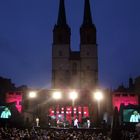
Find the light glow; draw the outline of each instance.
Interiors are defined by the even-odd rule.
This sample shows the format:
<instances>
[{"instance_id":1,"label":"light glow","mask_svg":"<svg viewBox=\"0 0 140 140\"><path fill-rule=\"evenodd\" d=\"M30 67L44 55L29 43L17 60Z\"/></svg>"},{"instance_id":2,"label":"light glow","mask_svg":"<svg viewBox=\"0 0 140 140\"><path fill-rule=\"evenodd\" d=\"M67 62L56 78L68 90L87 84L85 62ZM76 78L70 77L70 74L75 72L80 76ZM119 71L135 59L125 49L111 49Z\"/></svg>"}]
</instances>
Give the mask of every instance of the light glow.
<instances>
[{"instance_id":1,"label":"light glow","mask_svg":"<svg viewBox=\"0 0 140 140\"><path fill-rule=\"evenodd\" d=\"M36 98L37 96L37 92L35 91L30 91L29 94L29 98Z\"/></svg>"},{"instance_id":2,"label":"light glow","mask_svg":"<svg viewBox=\"0 0 140 140\"><path fill-rule=\"evenodd\" d=\"M73 100L77 99L78 97L78 93L75 91L73 91L69 93L69 98Z\"/></svg>"},{"instance_id":3,"label":"light glow","mask_svg":"<svg viewBox=\"0 0 140 140\"><path fill-rule=\"evenodd\" d=\"M100 101L103 99L103 93L100 91L96 91L94 94L94 96L95 100Z\"/></svg>"},{"instance_id":4,"label":"light glow","mask_svg":"<svg viewBox=\"0 0 140 140\"><path fill-rule=\"evenodd\" d=\"M58 92L54 92L52 96L54 98L52 99L58 100L62 98L62 96L61 92L57 91Z\"/></svg>"}]
</instances>

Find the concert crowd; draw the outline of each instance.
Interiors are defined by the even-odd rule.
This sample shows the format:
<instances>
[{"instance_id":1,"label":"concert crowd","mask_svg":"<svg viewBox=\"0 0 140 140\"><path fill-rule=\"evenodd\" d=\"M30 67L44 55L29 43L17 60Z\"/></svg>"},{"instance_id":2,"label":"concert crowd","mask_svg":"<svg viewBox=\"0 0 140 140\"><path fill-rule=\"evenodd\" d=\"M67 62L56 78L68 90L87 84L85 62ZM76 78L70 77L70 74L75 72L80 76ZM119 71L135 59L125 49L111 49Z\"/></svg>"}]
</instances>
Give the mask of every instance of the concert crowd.
<instances>
[{"instance_id":1,"label":"concert crowd","mask_svg":"<svg viewBox=\"0 0 140 140\"><path fill-rule=\"evenodd\" d=\"M26 129L8 128L0 128L0 140L110 140L109 136L105 135L104 135L101 133L95 134L97 133L91 132L90 132L87 130L82 131L80 130L61 130L45 129L47 130L39 129Z\"/></svg>"},{"instance_id":2,"label":"concert crowd","mask_svg":"<svg viewBox=\"0 0 140 140\"><path fill-rule=\"evenodd\" d=\"M98 133L93 132L95 131L81 130L80 129L74 130L67 130L49 129L33 129L35 128L29 129L23 129L11 128L7 128L1 127L0 130L0 140L111 140L111 133L107 132L109 133L104 134L100 132ZM140 133L134 132L124 131L124 129L121 133L121 139L117 137L116 138L116 139L121 140L140 140Z\"/></svg>"}]
</instances>

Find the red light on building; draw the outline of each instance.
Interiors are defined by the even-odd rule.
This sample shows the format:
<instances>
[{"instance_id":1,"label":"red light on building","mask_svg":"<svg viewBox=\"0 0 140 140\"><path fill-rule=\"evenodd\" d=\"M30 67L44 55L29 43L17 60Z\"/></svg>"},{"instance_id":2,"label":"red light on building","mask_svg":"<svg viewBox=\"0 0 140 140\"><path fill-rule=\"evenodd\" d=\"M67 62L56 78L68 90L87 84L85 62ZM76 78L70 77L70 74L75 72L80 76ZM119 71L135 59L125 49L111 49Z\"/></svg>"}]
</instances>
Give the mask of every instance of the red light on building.
<instances>
[{"instance_id":1,"label":"red light on building","mask_svg":"<svg viewBox=\"0 0 140 140\"><path fill-rule=\"evenodd\" d=\"M112 96L112 101L113 107L117 107L119 111L120 107L121 104L127 105L131 104L134 105L138 105L138 95L131 93L118 92L114 92Z\"/></svg>"},{"instance_id":2,"label":"red light on building","mask_svg":"<svg viewBox=\"0 0 140 140\"><path fill-rule=\"evenodd\" d=\"M79 119L78 117L79 122L82 122L82 107L79 106L78 109L78 113Z\"/></svg>"},{"instance_id":3,"label":"red light on building","mask_svg":"<svg viewBox=\"0 0 140 140\"><path fill-rule=\"evenodd\" d=\"M84 113L83 111L84 114L84 117L89 117L89 111L88 107L84 107L83 109Z\"/></svg>"},{"instance_id":4,"label":"red light on building","mask_svg":"<svg viewBox=\"0 0 140 140\"><path fill-rule=\"evenodd\" d=\"M22 93L20 92L9 92L7 93L6 94L6 103L11 103L16 102L16 105L15 105L18 111L21 112L22 110L22 104L21 106L22 100Z\"/></svg>"},{"instance_id":5,"label":"red light on building","mask_svg":"<svg viewBox=\"0 0 140 140\"><path fill-rule=\"evenodd\" d=\"M71 118L72 112L72 107L70 106L68 107L66 107L66 120L69 121L70 125L72 122L72 116Z\"/></svg>"}]
</instances>

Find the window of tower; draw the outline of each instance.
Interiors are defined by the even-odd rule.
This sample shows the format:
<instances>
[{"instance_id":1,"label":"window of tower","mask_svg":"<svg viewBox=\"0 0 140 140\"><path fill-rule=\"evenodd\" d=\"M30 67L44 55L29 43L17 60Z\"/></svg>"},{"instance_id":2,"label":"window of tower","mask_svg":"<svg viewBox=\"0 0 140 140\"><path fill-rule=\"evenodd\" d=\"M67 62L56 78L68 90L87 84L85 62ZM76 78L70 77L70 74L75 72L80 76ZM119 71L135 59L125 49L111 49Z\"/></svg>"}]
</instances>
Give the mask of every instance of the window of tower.
<instances>
[{"instance_id":1,"label":"window of tower","mask_svg":"<svg viewBox=\"0 0 140 140\"><path fill-rule=\"evenodd\" d=\"M90 66L87 66L87 70L90 70Z\"/></svg>"},{"instance_id":2,"label":"window of tower","mask_svg":"<svg viewBox=\"0 0 140 140\"><path fill-rule=\"evenodd\" d=\"M62 51L59 51L59 56L62 56Z\"/></svg>"},{"instance_id":3,"label":"window of tower","mask_svg":"<svg viewBox=\"0 0 140 140\"><path fill-rule=\"evenodd\" d=\"M59 33L58 38L59 43L62 43L63 41L63 37L61 33L60 35Z\"/></svg>"},{"instance_id":4,"label":"window of tower","mask_svg":"<svg viewBox=\"0 0 140 140\"><path fill-rule=\"evenodd\" d=\"M85 35L86 43L89 43L90 41L91 36L88 30L87 32L86 30Z\"/></svg>"},{"instance_id":5,"label":"window of tower","mask_svg":"<svg viewBox=\"0 0 140 140\"><path fill-rule=\"evenodd\" d=\"M88 33L86 37L87 37L87 43L91 42L90 41L90 35Z\"/></svg>"},{"instance_id":6,"label":"window of tower","mask_svg":"<svg viewBox=\"0 0 140 140\"><path fill-rule=\"evenodd\" d=\"M73 63L72 68L72 74L75 75L77 74L77 66L78 68L77 63Z\"/></svg>"},{"instance_id":7,"label":"window of tower","mask_svg":"<svg viewBox=\"0 0 140 140\"><path fill-rule=\"evenodd\" d=\"M89 56L89 52L85 53L88 55L86 56Z\"/></svg>"}]
</instances>

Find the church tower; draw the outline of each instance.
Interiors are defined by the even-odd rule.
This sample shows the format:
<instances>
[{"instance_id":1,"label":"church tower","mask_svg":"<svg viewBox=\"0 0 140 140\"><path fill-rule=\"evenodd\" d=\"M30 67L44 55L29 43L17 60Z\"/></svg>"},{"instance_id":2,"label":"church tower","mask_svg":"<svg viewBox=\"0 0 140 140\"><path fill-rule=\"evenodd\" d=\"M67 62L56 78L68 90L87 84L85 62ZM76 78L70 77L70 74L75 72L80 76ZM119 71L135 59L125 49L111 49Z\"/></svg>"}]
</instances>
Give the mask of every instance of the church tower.
<instances>
[{"instance_id":1,"label":"church tower","mask_svg":"<svg viewBox=\"0 0 140 140\"><path fill-rule=\"evenodd\" d=\"M98 57L97 52L96 33L96 28L92 20L92 17L90 8L90 4L89 0L85 0L84 11L83 22L80 29L80 51L72 51L70 47L70 41L71 31L67 23L66 16L64 0L60 0L59 11L58 16L57 23L54 27L53 34L53 38L52 59L52 88L57 89L68 89L66 88L75 89L87 89L91 90L95 88L96 88L98 79Z\"/></svg>"},{"instance_id":2,"label":"church tower","mask_svg":"<svg viewBox=\"0 0 140 140\"><path fill-rule=\"evenodd\" d=\"M70 47L70 38L71 32L69 27L67 23L66 16L64 0L60 0L59 11L58 16L57 23L54 27L53 34L53 40L52 57L52 88L67 88L67 87L69 84L70 79L69 74L69 65Z\"/></svg>"},{"instance_id":3,"label":"church tower","mask_svg":"<svg viewBox=\"0 0 140 140\"><path fill-rule=\"evenodd\" d=\"M96 33L96 28L92 20L92 17L90 8L90 4L89 0L85 0L84 13L83 22L80 29L80 48L81 66L81 87L85 89L93 89L97 86L98 78L98 57L97 50Z\"/></svg>"}]
</instances>

